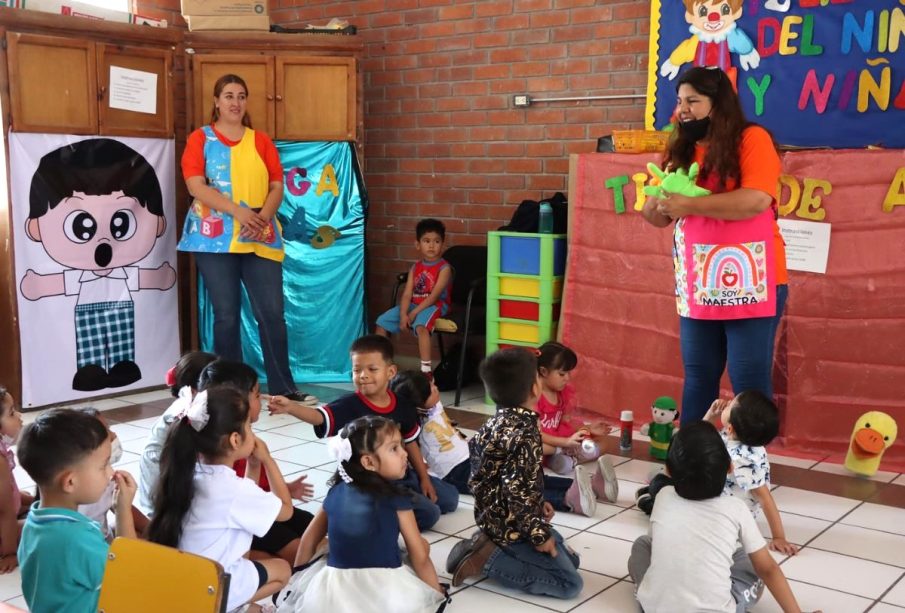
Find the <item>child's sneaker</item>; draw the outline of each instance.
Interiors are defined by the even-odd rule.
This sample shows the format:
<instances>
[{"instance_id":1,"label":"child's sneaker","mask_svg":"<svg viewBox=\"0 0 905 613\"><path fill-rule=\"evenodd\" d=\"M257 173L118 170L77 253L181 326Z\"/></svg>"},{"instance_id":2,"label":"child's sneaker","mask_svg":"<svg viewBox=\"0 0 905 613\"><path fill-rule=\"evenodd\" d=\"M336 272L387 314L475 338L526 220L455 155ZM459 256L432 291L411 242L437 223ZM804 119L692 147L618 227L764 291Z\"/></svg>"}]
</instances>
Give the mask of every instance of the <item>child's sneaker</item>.
<instances>
[{"instance_id":1,"label":"child's sneaker","mask_svg":"<svg viewBox=\"0 0 905 613\"><path fill-rule=\"evenodd\" d=\"M578 464L578 460L574 456L565 454L559 447L552 456L549 457L547 465L552 471L560 475L567 475L571 473Z\"/></svg>"},{"instance_id":2,"label":"child's sneaker","mask_svg":"<svg viewBox=\"0 0 905 613\"><path fill-rule=\"evenodd\" d=\"M619 485L612 463L608 457L604 455L597 458L598 471L592 478L592 483L594 492L598 500L602 500L610 502L617 502Z\"/></svg>"},{"instance_id":3,"label":"child's sneaker","mask_svg":"<svg viewBox=\"0 0 905 613\"><path fill-rule=\"evenodd\" d=\"M653 497L650 493L650 486L645 486L636 490L635 499L635 503L638 508L648 515L652 514L653 502L654 502Z\"/></svg>"},{"instance_id":4,"label":"child's sneaker","mask_svg":"<svg viewBox=\"0 0 905 613\"><path fill-rule=\"evenodd\" d=\"M574 468L574 479L572 485L566 493L564 499L565 504L569 506L572 512L584 515L590 517L594 516L596 511L597 501L595 496L590 474L583 466L579 465Z\"/></svg>"}]
</instances>

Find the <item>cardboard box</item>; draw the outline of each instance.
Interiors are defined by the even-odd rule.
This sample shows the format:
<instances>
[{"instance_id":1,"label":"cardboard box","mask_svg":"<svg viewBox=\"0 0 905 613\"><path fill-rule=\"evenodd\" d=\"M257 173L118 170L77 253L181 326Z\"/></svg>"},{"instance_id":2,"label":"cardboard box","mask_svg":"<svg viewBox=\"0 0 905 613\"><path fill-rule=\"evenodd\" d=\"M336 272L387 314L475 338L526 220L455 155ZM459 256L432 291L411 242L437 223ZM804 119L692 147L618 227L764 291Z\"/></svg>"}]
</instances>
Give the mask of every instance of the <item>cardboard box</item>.
<instances>
[{"instance_id":1,"label":"cardboard box","mask_svg":"<svg viewBox=\"0 0 905 613\"><path fill-rule=\"evenodd\" d=\"M184 16L259 16L268 14L267 0L181 0L181 11Z\"/></svg>"},{"instance_id":2,"label":"cardboard box","mask_svg":"<svg viewBox=\"0 0 905 613\"><path fill-rule=\"evenodd\" d=\"M189 15L184 16L190 31L233 31L242 30L269 31L270 27L270 19L268 15L230 16Z\"/></svg>"},{"instance_id":3,"label":"cardboard box","mask_svg":"<svg viewBox=\"0 0 905 613\"><path fill-rule=\"evenodd\" d=\"M43 12L76 16L108 21L124 23L130 23L132 14L128 12L116 11L78 2L74 0L17 0L18 8Z\"/></svg>"}]
</instances>

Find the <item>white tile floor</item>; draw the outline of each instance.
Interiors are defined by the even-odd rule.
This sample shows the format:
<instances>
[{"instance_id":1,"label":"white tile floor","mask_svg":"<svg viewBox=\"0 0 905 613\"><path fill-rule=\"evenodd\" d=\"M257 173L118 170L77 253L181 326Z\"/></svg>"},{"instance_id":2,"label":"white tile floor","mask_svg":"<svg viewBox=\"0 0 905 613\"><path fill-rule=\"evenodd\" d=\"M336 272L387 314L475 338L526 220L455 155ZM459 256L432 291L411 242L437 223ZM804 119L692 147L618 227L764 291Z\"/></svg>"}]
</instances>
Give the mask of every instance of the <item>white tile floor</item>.
<instances>
[{"instance_id":1,"label":"white tile floor","mask_svg":"<svg viewBox=\"0 0 905 613\"><path fill-rule=\"evenodd\" d=\"M789 539L803 548L797 556L786 558L777 555L803 610L823 609L824 613L905 613L905 510L781 486L773 490ZM558 513L552 521L581 557L585 587L577 598L567 601L525 595L508 590L489 580L472 581L456 591L447 612L491 610L495 613L557 611L582 613L637 612L626 564L632 540L647 530L647 517L633 506L633 494L656 464L612 456L620 482L620 495L616 504L600 504L594 518ZM304 473L315 487L315 500L299 506L315 512L327 491L326 482L332 474L332 464L324 444L314 437L311 427L286 416L270 416L264 413L254 429L267 441L286 477L294 478ZM472 498L464 496L457 512L444 516L426 536L431 544L431 556L441 577L448 579L444 564L451 547L474 530ZM137 456L143 445L143 437L155 419L147 418L113 426L123 441L126 453L119 467L128 470L137 468ZM18 572L0 577L0 600L24 608ZM90 403L103 410L169 397L164 390ZM492 412L483 402L483 391L473 386L463 394L462 408ZM768 592L753 611L765 613L781 610ZM16 469L17 482L24 490L34 486L23 470ZM905 475L883 474L882 480L905 485ZM827 470L813 462L783 462L818 470ZM765 522L759 522L765 535L770 535ZM453 394L444 392L444 401L451 402ZM35 413L29 413L25 421L33 419Z\"/></svg>"}]
</instances>

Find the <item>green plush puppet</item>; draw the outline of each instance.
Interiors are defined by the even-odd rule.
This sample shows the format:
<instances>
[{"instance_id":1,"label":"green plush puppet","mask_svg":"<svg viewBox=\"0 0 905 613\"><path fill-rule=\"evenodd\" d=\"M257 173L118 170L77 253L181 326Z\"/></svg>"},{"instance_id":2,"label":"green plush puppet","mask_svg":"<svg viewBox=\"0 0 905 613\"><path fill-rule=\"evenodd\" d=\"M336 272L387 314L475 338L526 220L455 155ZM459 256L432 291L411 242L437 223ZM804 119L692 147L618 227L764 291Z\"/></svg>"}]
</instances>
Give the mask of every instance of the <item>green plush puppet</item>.
<instances>
[{"instance_id":1,"label":"green plush puppet","mask_svg":"<svg viewBox=\"0 0 905 613\"><path fill-rule=\"evenodd\" d=\"M668 447L675 430L674 422L678 416L677 405L673 398L666 396L656 398L651 407L653 422L643 425L640 431L642 435L650 436L650 453L653 457L666 460Z\"/></svg>"},{"instance_id":2,"label":"green plush puppet","mask_svg":"<svg viewBox=\"0 0 905 613\"><path fill-rule=\"evenodd\" d=\"M647 168L654 177L658 184L645 186L643 190L645 195L660 198L664 197L666 193L683 195L689 197L696 197L710 195L710 191L694 184L699 172L699 166L696 162L691 164L689 170L680 169L674 172L669 172L662 170L653 163L648 163Z\"/></svg>"}]
</instances>

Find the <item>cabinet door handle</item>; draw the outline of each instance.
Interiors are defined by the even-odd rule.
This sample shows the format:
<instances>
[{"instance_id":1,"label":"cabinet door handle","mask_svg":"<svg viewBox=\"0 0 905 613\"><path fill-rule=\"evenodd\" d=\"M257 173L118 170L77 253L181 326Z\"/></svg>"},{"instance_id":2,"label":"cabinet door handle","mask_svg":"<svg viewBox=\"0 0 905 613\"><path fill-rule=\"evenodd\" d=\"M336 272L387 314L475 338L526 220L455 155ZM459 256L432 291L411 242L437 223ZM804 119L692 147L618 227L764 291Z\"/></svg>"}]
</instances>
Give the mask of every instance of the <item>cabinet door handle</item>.
<instances>
[{"instance_id":1,"label":"cabinet door handle","mask_svg":"<svg viewBox=\"0 0 905 613\"><path fill-rule=\"evenodd\" d=\"M283 99L282 95L277 94L276 96L276 100L278 101L282 101Z\"/></svg>"},{"instance_id":2,"label":"cabinet door handle","mask_svg":"<svg viewBox=\"0 0 905 613\"><path fill-rule=\"evenodd\" d=\"M267 94L266 97L268 101L272 101L274 100L274 96L271 94Z\"/></svg>"},{"instance_id":3,"label":"cabinet door handle","mask_svg":"<svg viewBox=\"0 0 905 613\"><path fill-rule=\"evenodd\" d=\"M101 85L98 89L97 98L100 102L101 101L103 100L106 93L106 87L102 86Z\"/></svg>"}]
</instances>

